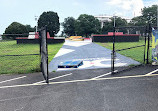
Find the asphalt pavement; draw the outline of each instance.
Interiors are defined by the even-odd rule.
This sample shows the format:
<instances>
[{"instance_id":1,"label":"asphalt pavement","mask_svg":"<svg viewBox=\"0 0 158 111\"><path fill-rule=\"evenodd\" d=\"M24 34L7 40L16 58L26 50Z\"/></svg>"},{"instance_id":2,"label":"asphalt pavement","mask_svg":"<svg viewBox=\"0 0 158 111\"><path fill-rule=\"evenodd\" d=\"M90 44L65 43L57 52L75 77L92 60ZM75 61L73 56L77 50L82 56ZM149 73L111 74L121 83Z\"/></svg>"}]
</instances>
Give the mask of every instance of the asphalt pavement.
<instances>
[{"instance_id":1,"label":"asphalt pavement","mask_svg":"<svg viewBox=\"0 0 158 111\"><path fill-rule=\"evenodd\" d=\"M0 111L157 111L158 107L158 66L141 66L130 70L115 74L110 75L110 69L102 68L96 69L78 70L58 72L50 73L50 85L44 83L42 74L40 73L29 74L13 75L0 75Z\"/></svg>"}]
</instances>

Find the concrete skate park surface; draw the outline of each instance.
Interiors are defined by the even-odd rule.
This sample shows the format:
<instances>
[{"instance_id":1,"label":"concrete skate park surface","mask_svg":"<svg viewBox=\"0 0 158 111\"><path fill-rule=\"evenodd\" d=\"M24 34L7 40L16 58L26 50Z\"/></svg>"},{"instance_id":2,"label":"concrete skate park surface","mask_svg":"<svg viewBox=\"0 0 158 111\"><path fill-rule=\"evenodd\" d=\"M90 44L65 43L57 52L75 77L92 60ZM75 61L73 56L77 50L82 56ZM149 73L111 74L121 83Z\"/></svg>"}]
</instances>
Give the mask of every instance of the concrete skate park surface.
<instances>
[{"instance_id":1,"label":"concrete skate park surface","mask_svg":"<svg viewBox=\"0 0 158 111\"><path fill-rule=\"evenodd\" d=\"M74 41L66 40L63 46L59 51L54 58L49 64L49 72L56 71L76 70L85 69L106 68L110 68L111 66L111 50L105 48L94 43L90 40L80 41ZM127 66L131 64L140 64L140 63L130 58L129 58L117 53L116 55L117 57L115 65L116 67ZM62 62L68 61L69 60L81 60L83 61L83 65L78 67L79 68L58 68L58 65Z\"/></svg>"}]
</instances>

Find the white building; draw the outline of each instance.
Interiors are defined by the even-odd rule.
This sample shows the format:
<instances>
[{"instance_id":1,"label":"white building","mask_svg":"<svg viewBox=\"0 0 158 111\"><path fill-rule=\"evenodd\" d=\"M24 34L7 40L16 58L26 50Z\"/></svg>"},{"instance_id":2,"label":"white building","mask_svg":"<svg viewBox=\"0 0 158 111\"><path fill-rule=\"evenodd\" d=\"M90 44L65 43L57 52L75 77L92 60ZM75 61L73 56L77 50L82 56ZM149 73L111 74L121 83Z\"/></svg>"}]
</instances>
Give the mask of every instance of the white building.
<instances>
[{"instance_id":1,"label":"white building","mask_svg":"<svg viewBox=\"0 0 158 111\"><path fill-rule=\"evenodd\" d=\"M111 21L110 17L111 18L114 16L103 15L99 15L97 16L93 16L96 18L101 22L101 29L104 25L104 22ZM118 16L120 17L126 20L127 20L128 24L131 20L132 19L125 17L124 17Z\"/></svg>"}]
</instances>

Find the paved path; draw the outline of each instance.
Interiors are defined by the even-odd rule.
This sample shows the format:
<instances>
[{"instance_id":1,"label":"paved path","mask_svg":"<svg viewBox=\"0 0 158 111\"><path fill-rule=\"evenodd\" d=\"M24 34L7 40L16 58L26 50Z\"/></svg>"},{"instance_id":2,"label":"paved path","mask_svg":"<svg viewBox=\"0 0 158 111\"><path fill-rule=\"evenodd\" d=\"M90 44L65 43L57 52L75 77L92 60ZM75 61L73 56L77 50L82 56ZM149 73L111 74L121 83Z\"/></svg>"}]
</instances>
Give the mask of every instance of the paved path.
<instances>
[{"instance_id":1,"label":"paved path","mask_svg":"<svg viewBox=\"0 0 158 111\"><path fill-rule=\"evenodd\" d=\"M62 62L69 60L83 60L83 65L76 69L75 70L80 69L86 69L103 68L110 68L111 66L111 50L105 48L96 44L91 42L92 41L72 41L66 40L62 48L59 51L51 62L50 61L49 68L49 72L56 71L74 70L73 68L65 69L67 68L58 68L58 64L59 64ZM127 57L123 56L119 54L117 54L117 57L115 66L127 66L131 64L139 64L139 62L133 60Z\"/></svg>"}]
</instances>

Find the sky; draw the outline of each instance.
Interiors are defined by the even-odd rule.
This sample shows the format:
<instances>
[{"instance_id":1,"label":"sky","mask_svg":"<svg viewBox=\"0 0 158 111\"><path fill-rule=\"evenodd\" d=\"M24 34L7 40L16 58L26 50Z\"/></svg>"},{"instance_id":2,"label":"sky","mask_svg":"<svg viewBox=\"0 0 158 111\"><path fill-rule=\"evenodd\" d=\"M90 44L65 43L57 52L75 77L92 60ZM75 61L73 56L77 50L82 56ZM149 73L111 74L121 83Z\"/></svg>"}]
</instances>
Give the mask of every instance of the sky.
<instances>
[{"instance_id":1,"label":"sky","mask_svg":"<svg viewBox=\"0 0 158 111\"><path fill-rule=\"evenodd\" d=\"M152 6L153 4L157 4L158 6L158 1L156 0L0 0L0 34L3 34L6 28L13 22L18 22L25 25L27 24L32 26L33 28L37 23L35 20L35 16L40 16L43 12L48 11L53 11L58 13L60 23L64 22L64 18L71 17L78 18L80 14L99 15L106 14L104 15L109 15L113 16L114 15L126 17L131 18L141 15L141 10L144 7Z\"/></svg>"}]
</instances>

